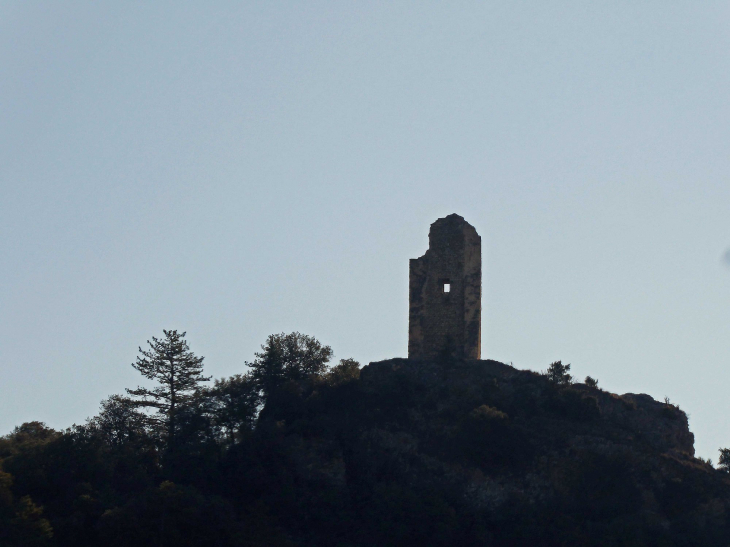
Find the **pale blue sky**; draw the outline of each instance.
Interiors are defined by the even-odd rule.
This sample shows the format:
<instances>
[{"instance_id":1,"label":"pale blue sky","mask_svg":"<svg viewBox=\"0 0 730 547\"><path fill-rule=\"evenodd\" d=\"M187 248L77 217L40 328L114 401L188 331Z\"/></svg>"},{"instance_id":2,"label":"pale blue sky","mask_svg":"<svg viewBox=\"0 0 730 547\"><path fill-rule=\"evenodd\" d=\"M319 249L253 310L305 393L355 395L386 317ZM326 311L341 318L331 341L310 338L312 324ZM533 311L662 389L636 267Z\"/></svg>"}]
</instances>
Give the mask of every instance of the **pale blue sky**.
<instances>
[{"instance_id":1,"label":"pale blue sky","mask_svg":"<svg viewBox=\"0 0 730 547\"><path fill-rule=\"evenodd\" d=\"M730 446L730 266L723 258L730 245L730 5L726 2L330 2L173 2L4 2L0 14L0 434L32 418L62 428L96 413L100 399L139 384L131 365L141 344L164 328L187 330L192 350L205 356L207 371L217 377L239 373L269 333L298 330L331 345L337 356L367 361L407 355L407 262L426 251L428 227L435 219L456 211L476 227L483 239L483 356L540 371L557 358L572 363L576 377L595 376L607 390L668 396L689 413L699 455L716 458L718 446Z\"/></svg>"}]
</instances>

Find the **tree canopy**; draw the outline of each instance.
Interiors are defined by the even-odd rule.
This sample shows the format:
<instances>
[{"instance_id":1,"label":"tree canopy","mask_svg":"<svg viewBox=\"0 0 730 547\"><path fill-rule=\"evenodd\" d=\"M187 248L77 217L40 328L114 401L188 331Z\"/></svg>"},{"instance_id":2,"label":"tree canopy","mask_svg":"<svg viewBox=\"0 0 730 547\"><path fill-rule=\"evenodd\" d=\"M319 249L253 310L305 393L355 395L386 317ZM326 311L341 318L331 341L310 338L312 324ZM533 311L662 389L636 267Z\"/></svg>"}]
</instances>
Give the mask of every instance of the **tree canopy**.
<instances>
[{"instance_id":1,"label":"tree canopy","mask_svg":"<svg viewBox=\"0 0 730 547\"><path fill-rule=\"evenodd\" d=\"M332 366L332 348L298 332L270 335L248 370L206 385L202 359L190 350L182 332L166 331L163 340L153 338L134 366L156 384L103 399L97 416L59 432L40 422L27 422L0 439L0 547L157 547L161 545L187 547L343 547L396 546L531 547L535 545L725 547L730 533L730 475L690 456L691 442L685 414L644 397L624 398L584 384L571 384L570 366L555 361L544 375L495 363L395 359L372 364L361 379L360 363L345 357ZM730 449L720 451L720 470L730 469Z\"/></svg>"},{"instance_id":2,"label":"tree canopy","mask_svg":"<svg viewBox=\"0 0 730 547\"><path fill-rule=\"evenodd\" d=\"M551 363L546 373L549 380L556 385L568 385L572 383L573 379L569 373L571 366L570 364L564 364L560 361L556 361Z\"/></svg>"},{"instance_id":3,"label":"tree canopy","mask_svg":"<svg viewBox=\"0 0 730 547\"><path fill-rule=\"evenodd\" d=\"M201 383L209 381L210 377L203 376L203 357L197 357L190 350L184 332L180 333L176 330L163 330L164 338L159 339L155 337L148 341L149 349L139 348L140 355L132 366L146 378L158 382L156 386L151 388L141 387L126 390L134 399L135 405L142 407L149 407L157 409L157 422L161 426L160 431L169 448L174 449L176 439L179 413L194 400Z\"/></svg>"},{"instance_id":4,"label":"tree canopy","mask_svg":"<svg viewBox=\"0 0 730 547\"><path fill-rule=\"evenodd\" d=\"M251 377L261 391L264 400L268 399L274 392L288 382L298 382L312 376L323 375L333 354L330 346L322 345L316 338L297 332L287 334L282 333L270 335L262 346L262 351L255 354L256 359L252 362L246 364L251 368Z\"/></svg>"}]
</instances>

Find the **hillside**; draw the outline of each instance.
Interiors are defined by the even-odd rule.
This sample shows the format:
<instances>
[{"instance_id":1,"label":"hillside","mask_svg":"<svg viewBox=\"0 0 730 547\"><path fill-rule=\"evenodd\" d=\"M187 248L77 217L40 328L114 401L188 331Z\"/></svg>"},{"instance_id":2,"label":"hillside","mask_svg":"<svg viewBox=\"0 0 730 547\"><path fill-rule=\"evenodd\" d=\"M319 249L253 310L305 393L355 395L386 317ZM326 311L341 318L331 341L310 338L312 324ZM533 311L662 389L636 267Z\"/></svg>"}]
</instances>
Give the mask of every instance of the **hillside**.
<instances>
[{"instance_id":1,"label":"hillside","mask_svg":"<svg viewBox=\"0 0 730 547\"><path fill-rule=\"evenodd\" d=\"M730 476L693 457L693 438L684 413L677 407L640 394L617 395L580 384L557 386L542 375L493 361L422 361L394 359L366 365L358 377L328 377L289 384L268 401L254 429L225 450L203 441L178 455L174 474L158 470L149 450L125 448L114 452L76 431L49 434L44 440L0 444L4 470L14 476L16 495L28 494L42 506L56 533L51 545L164 545L449 546L619 545L626 546L727 546L730 540Z\"/></svg>"},{"instance_id":2,"label":"hillside","mask_svg":"<svg viewBox=\"0 0 730 547\"><path fill-rule=\"evenodd\" d=\"M676 407L655 401L647 395L616 395L579 384L558 388L541 375L492 361L430 362L395 359L370 364L362 370L359 382L342 389L344 393L317 394L301 404L274 414L281 440L291 447L294 466L302 479L352 507L358 517L352 525L363 528L378 544L407 545L533 545L539 540L542 545L727 545L730 532L727 519L730 500L730 482L725 475L693 457L693 435L689 432L686 415Z\"/></svg>"}]
</instances>

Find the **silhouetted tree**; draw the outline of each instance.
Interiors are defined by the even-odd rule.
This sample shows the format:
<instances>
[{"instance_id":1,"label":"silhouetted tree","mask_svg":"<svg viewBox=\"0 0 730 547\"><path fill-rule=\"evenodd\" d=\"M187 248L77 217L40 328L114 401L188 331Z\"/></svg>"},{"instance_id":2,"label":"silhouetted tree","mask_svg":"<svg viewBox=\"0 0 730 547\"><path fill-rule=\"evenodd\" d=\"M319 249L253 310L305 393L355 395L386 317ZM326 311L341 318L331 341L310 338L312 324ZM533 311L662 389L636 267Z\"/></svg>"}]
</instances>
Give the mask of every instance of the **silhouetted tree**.
<instances>
[{"instance_id":1,"label":"silhouetted tree","mask_svg":"<svg viewBox=\"0 0 730 547\"><path fill-rule=\"evenodd\" d=\"M113 395L102 401L100 414L89 420L88 426L95 433L100 436L109 447L116 448L144 437L146 433L145 428L148 420L147 416L137 409L137 404L128 398L118 395Z\"/></svg>"},{"instance_id":2,"label":"silhouetted tree","mask_svg":"<svg viewBox=\"0 0 730 547\"><path fill-rule=\"evenodd\" d=\"M722 448L719 450L720 454L718 461L718 468L726 472L730 472L730 448Z\"/></svg>"},{"instance_id":3,"label":"silhouetted tree","mask_svg":"<svg viewBox=\"0 0 730 547\"><path fill-rule=\"evenodd\" d=\"M265 400L286 382L298 382L308 377L322 375L326 370L327 365L333 354L331 347L322 345L316 338L296 332L288 334L273 334L269 336L260 353L256 353L256 359L247 365L251 368L251 377L262 393Z\"/></svg>"},{"instance_id":4,"label":"silhouetted tree","mask_svg":"<svg viewBox=\"0 0 730 547\"><path fill-rule=\"evenodd\" d=\"M561 361L557 361L550 364L546 373L548 380L557 385L568 385L572 383L572 376L568 373L571 366L570 364L563 365Z\"/></svg>"},{"instance_id":5,"label":"silhouetted tree","mask_svg":"<svg viewBox=\"0 0 730 547\"><path fill-rule=\"evenodd\" d=\"M156 421L169 449L174 450L177 428L177 414L193 400L202 382L210 381L210 377L203 376L203 357L197 357L190 350L187 342L184 338L186 333L179 333L175 330L163 330L164 339L153 338L148 343L150 349L144 351L140 346L139 351L142 355L137 357L137 361L131 365L146 378L156 381L159 385L151 389L140 387L134 390L126 389L129 394L137 398L134 402L138 407L148 407L157 409L157 416L152 416Z\"/></svg>"},{"instance_id":6,"label":"silhouetted tree","mask_svg":"<svg viewBox=\"0 0 730 547\"><path fill-rule=\"evenodd\" d=\"M341 359L339 363L330 369L330 370L327 374L327 383L334 386L346 383L359 378L361 366L359 362L353 359L349 358L347 359Z\"/></svg>"},{"instance_id":7,"label":"silhouetted tree","mask_svg":"<svg viewBox=\"0 0 730 547\"><path fill-rule=\"evenodd\" d=\"M209 411L212 416L213 423L218 429L228 444L233 444L243 431L251 431L255 421L260 400L258 387L251 373L235 375L229 378L216 380L214 386L206 390L204 395L209 401Z\"/></svg>"},{"instance_id":8,"label":"silhouetted tree","mask_svg":"<svg viewBox=\"0 0 730 547\"><path fill-rule=\"evenodd\" d=\"M27 422L15 427L11 433L3 437L0 437L0 459L14 455L21 451L34 448L47 443L59 437L61 433L51 428L47 427L44 422L34 421Z\"/></svg>"},{"instance_id":9,"label":"silhouetted tree","mask_svg":"<svg viewBox=\"0 0 730 547\"><path fill-rule=\"evenodd\" d=\"M586 376L584 383L589 387L596 388L598 387L598 381L590 376Z\"/></svg>"}]
</instances>

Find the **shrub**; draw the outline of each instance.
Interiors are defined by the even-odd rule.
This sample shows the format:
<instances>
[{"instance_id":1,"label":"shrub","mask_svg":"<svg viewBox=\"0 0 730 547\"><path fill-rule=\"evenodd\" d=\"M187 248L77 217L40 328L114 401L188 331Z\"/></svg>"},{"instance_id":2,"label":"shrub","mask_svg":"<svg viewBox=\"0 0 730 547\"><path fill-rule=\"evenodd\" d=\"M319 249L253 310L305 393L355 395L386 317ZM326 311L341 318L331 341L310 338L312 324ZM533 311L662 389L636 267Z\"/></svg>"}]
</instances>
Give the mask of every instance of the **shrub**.
<instances>
[{"instance_id":1,"label":"shrub","mask_svg":"<svg viewBox=\"0 0 730 547\"><path fill-rule=\"evenodd\" d=\"M720 455L718 461L718 468L725 472L730 472L730 448L719 448Z\"/></svg>"},{"instance_id":2,"label":"shrub","mask_svg":"<svg viewBox=\"0 0 730 547\"><path fill-rule=\"evenodd\" d=\"M598 386L598 380L593 378L590 376L586 376L585 381L584 381L587 386L593 388L597 388Z\"/></svg>"},{"instance_id":3,"label":"shrub","mask_svg":"<svg viewBox=\"0 0 730 547\"><path fill-rule=\"evenodd\" d=\"M341 359L339 363L330 369L326 376L327 383L333 386L340 385L355 380L359 379L361 367L359 362L353 359Z\"/></svg>"},{"instance_id":4,"label":"shrub","mask_svg":"<svg viewBox=\"0 0 730 547\"><path fill-rule=\"evenodd\" d=\"M496 408L485 405L483 405L477 408L476 408L470 412L470 418L478 420L503 420L508 418L508 415L496 409Z\"/></svg>"}]
</instances>

